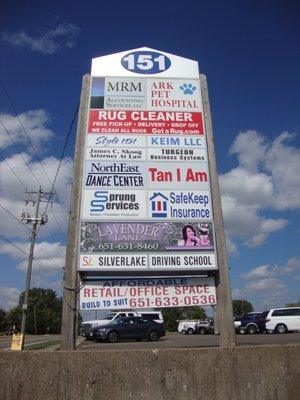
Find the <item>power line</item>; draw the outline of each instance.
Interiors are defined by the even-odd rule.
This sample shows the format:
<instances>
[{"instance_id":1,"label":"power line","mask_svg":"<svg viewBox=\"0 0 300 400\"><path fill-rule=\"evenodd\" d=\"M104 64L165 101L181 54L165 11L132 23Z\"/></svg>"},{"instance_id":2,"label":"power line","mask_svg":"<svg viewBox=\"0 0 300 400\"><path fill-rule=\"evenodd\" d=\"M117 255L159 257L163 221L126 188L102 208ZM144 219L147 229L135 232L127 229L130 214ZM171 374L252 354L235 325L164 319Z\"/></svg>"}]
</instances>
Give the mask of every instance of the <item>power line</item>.
<instances>
[{"instance_id":1,"label":"power line","mask_svg":"<svg viewBox=\"0 0 300 400\"><path fill-rule=\"evenodd\" d=\"M28 163L25 159L21 151L5 126L3 122L0 117L0 122L4 130L13 144L16 148L18 153L23 160L25 164L26 165L33 176L38 184L39 186L40 184L40 183L37 177Z\"/></svg>"},{"instance_id":2,"label":"power line","mask_svg":"<svg viewBox=\"0 0 300 400\"><path fill-rule=\"evenodd\" d=\"M67 145L70 135L72 131L75 120L78 113L79 107L79 102L74 113L69 130L67 135L60 158L58 167L55 175L50 193L53 193L57 177L60 169ZM48 208L49 202L46 204L45 213L46 213Z\"/></svg>"},{"instance_id":3,"label":"power line","mask_svg":"<svg viewBox=\"0 0 300 400\"><path fill-rule=\"evenodd\" d=\"M17 249L21 252L28 257L28 254L23 250L8 239L1 234L0 233L0 237L7 242Z\"/></svg>"},{"instance_id":4,"label":"power line","mask_svg":"<svg viewBox=\"0 0 300 400\"><path fill-rule=\"evenodd\" d=\"M31 232L31 230L28 226L23 224L19 219L6 208L0 203L0 207L16 221L20 224L25 228ZM48 254L49 258L53 257L52 256L48 251L49 250L45 249L47 254ZM63 259L64 257L65 259L65 255L63 254L61 249L59 249L61 253ZM51 234L50 230L48 229L50 233ZM45 226L47 226L46 224Z\"/></svg>"},{"instance_id":5,"label":"power line","mask_svg":"<svg viewBox=\"0 0 300 400\"><path fill-rule=\"evenodd\" d=\"M0 237L11 245L15 248L21 252L27 257L28 257L28 253L27 253L22 249L16 245L4 236L1 234L0 233ZM33 257L33 261L38 264L45 273L56 283L60 290L61 288L62 287L58 286L57 282L48 272L40 263L39 261L34 258Z\"/></svg>"},{"instance_id":6,"label":"power line","mask_svg":"<svg viewBox=\"0 0 300 400\"><path fill-rule=\"evenodd\" d=\"M35 148L19 116L15 106L2 80L0 78L0 83L7 98L12 108L16 118L17 118L28 141L38 161L42 168L42 169L50 184L51 186L52 184L52 183L41 161L40 157L39 157ZM62 206L56 191L54 191L57 197L57 199L58 203ZM78 111L78 106L77 109Z\"/></svg>"},{"instance_id":7,"label":"power line","mask_svg":"<svg viewBox=\"0 0 300 400\"><path fill-rule=\"evenodd\" d=\"M49 276L57 286L60 291L61 289L61 288L58 284L56 279L51 275L49 273L35 257L34 256L33 261L37 264L38 264L43 271Z\"/></svg>"},{"instance_id":8,"label":"power line","mask_svg":"<svg viewBox=\"0 0 300 400\"><path fill-rule=\"evenodd\" d=\"M31 232L31 229L27 226L25 225L14 215L0 203L0 207L7 213L15 220L20 224Z\"/></svg>"},{"instance_id":9,"label":"power line","mask_svg":"<svg viewBox=\"0 0 300 400\"><path fill-rule=\"evenodd\" d=\"M0 154L1 159L4 161L10 170L14 175L19 182L23 187L26 191L26 186L24 184L13 169L5 158Z\"/></svg>"}]
</instances>

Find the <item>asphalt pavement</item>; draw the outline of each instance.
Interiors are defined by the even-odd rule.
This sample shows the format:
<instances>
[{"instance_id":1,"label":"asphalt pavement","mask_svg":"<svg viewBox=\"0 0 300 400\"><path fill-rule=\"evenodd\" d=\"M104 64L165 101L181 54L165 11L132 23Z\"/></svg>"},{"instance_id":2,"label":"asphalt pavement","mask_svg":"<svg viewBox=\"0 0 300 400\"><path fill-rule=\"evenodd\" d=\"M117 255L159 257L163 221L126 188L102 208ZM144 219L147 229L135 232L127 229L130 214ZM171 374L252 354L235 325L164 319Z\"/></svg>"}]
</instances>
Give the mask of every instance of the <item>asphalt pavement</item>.
<instances>
[{"instance_id":1,"label":"asphalt pavement","mask_svg":"<svg viewBox=\"0 0 300 400\"><path fill-rule=\"evenodd\" d=\"M112 344L105 342L88 341L84 339L82 339L81 343L77 346L78 350L128 350L132 349L136 350L141 349L153 349L176 348L212 347L217 347L219 344L219 337L216 335L183 335L175 333L171 333L161 338L156 342L152 342L145 340L141 342L138 342L134 340L130 341L122 341ZM267 334L245 335L236 335L237 343L238 346L248 345L285 344L300 344L300 333L289 333L287 334Z\"/></svg>"},{"instance_id":2,"label":"asphalt pavement","mask_svg":"<svg viewBox=\"0 0 300 400\"><path fill-rule=\"evenodd\" d=\"M99 343L95 341L87 341L83 338L78 337L78 350L90 350L94 351L101 350L127 350L150 349L179 348L210 347L217 347L219 344L219 337L216 335L183 335L176 333L170 333L156 342L151 342L146 340L139 342L132 340L122 341L112 344L104 342ZM300 333L276 334L237 335L237 346L250 345L256 345L277 344L281 345L292 344L300 344ZM61 335L26 335L25 342L25 349L31 344L40 343L59 339ZM10 336L0 336L0 350L9 350L11 345L12 337Z\"/></svg>"},{"instance_id":3,"label":"asphalt pavement","mask_svg":"<svg viewBox=\"0 0 300 400\"><path fill-rule=\"evenodd\" d=\"M55 335L48 334L44 335L26 335L25 338L25 350L27 345L39 343L60 339L60 335ZM11 346L12 340L12 336L0 336L0 350L9 350Z\"/></svg>"}]
</instances>

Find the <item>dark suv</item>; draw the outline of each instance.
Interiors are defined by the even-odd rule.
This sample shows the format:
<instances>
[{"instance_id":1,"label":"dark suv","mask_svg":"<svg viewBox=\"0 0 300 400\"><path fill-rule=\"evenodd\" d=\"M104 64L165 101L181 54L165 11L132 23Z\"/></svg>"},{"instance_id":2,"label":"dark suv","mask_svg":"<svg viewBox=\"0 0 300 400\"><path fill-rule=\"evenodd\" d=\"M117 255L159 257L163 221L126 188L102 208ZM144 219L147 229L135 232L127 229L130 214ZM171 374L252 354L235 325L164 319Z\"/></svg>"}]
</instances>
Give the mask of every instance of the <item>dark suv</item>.
<instances>
[{"instance_id":1,"label":"dark suv","mask_svg":"<svg viewBox=\"0 0 300 400\"><path fill-rule=\"evenodd\" d=\"M256 334L256 333L260 332L262 333L266 331L266 325L265 327L266 322L265 319L267 315L268 311L265 311L267 312L259 313L253 312L245 314L241 320L241 324L239 328L240 333Z\"/></svg>"},{"instance_id":2,"label":"dark suv","mask_svg":"<svg viewBox=\"0 0 300 400\"><path fill-rule=\"evenodd\" d=\"M140 340L147 339L151 341L157 341L160 337L165 336L165 329L163 323L158 323L154 321L140 317L124 317L110 322L105 325L97 326L91 329L88 334L88 340L107 341L114 343L121 339L133 339Z\"/></svg>"}]
</instances>

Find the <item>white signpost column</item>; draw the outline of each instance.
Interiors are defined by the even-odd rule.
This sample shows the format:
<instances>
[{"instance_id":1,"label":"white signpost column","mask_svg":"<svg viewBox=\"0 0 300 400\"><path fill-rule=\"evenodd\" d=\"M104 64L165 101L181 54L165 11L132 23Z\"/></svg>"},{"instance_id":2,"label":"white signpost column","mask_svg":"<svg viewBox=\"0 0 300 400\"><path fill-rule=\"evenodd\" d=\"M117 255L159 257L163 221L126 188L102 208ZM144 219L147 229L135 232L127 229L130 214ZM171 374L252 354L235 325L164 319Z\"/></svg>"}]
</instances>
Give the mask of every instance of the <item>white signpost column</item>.
<instances>
[{"instance_id":1,"label":"white signpost column","mask_svg":"<svg viewBox=\"0 0 300 400\"><path fill-rule=\"evenodd\" d=\"M229 346L233 342L233 320L229 305L231 301L228 283L226 253L218 183L216 174L207 91L203 78L199 79L198 62L148 48L142 48L97 58L92 61L91 82L84 151L84 164L81 171L81 211L78 220L78 249L77 268L83 279L80 292L80 306L82 310L141 308L218 305L226 320L219 319L222 346ZM215 277L217 284L217 298L215 288Z\"/></svg>"}]
</instances>

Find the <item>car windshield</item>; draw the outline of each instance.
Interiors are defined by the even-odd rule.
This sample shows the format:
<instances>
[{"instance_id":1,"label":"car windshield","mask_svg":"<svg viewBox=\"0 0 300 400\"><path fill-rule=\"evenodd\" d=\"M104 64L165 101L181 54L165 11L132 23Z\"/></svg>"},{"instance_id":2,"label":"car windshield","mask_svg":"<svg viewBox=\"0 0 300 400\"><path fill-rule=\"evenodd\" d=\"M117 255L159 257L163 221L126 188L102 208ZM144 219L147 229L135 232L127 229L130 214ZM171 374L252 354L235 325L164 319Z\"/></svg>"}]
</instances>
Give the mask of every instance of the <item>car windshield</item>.
<instances>
[{"instance_id":1,"label":"car windshield","mask_svg":"<svg viewBox=\"0 0 300 400\"><path fill-rule=\"evenodd\" d=\"M117 314L113 313L110 313L112 314L108 314L105 318L105 319L110 320L112 320L115 316Z\"/></svg>"},{"instance_id":2,"label":"car windshield","mask_svg":"<svg viewBox=\"0 0 300 400\"><path fill-rule=\"evenodd\" d=\"M115 320L117 319L113 320L111 320L111 321L106 324L108 325L115 325L120 324L120 320L119 319Z\"/></svg>"}]
</instances>

